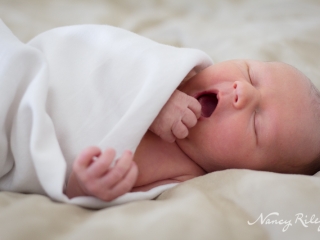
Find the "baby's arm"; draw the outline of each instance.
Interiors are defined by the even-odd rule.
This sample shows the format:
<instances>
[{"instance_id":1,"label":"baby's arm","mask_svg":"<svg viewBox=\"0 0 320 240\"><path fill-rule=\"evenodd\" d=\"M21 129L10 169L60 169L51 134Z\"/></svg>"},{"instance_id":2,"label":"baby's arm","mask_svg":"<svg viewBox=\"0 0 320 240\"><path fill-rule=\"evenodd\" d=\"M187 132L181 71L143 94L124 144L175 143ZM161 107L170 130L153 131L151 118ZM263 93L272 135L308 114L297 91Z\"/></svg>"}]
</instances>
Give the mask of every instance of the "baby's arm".
<instances>
[{"instance_id":1,"label":"baby's arm","mask_svg":"<svg viewBox=\"0 0 320 240\"><path fill-rule=\"evenodd\" d=\"M66 194L69 198L80 196L94 196L105 201L110 201L130 191L134 185L138 174L138 169L133 159L133 154L129 151L125 151L121 157L116 163L114 167L110 169L110 166L115 156L115 152L114 149L108 149L101 153L100 149L96 147L89 147L83 151L75 161L73 165L73 170L67 183Z\"/></svg>"},{"instance_id":2,"label":"baby's arm","mask_svg":"<svg viewBox=\"0 0 320 240\"><path fill-rule=\"evenodd\" d=\"M175 90L156 118L152 124L149 129L151 131L160 137L164 140L169 142L173 142L177 139L182 139L188 136L188 129L196 125L198 119L201 115L201 106L199 102L194 98L178 90Z\"/></svg>"}]
</instances>

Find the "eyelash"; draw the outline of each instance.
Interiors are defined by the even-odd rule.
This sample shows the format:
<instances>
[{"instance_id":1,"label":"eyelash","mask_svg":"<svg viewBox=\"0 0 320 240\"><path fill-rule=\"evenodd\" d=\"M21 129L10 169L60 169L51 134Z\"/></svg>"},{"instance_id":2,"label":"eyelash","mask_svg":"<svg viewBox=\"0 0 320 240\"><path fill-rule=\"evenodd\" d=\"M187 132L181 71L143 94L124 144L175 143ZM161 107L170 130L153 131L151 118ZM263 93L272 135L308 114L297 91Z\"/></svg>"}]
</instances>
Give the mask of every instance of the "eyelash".
<instances>
[{"instance_id":1,"label":"eyelash","mask_svg":"<svg viewBox=\"0 0 320 240\"><path fill-rule=\"evenodd\" d=\"M251 84L252 86L253 84L250 74L250 68L248 64L246 64L247 68L247 72L249 80L249 81Z\"/></svg>"},{"instance_id":2,"label":"eyelash","mask_svg":"<svg viewBox=\"0 0 320 240\"><path fill-rule=\"evenodd\" d=\"M258 134L257 135L256 122L256 115L257 111L254 111L253 122L253 126L256 138L257 138Z\"/></svg>"},{"instance_id":3,"label":"eyelash","mask_svg":"<svg viewBox=\"0 0 320 240\"><path fill-rule=\"evenodd\" d=\"M249 71L248 70L248 74L249 80L252 86L254 86L254 85L251 78Z\"/></svg>"},{"instance_id":4,"label":"eyelash","mask_svg":"<svg viewBox=\"0 0 320 240\"><path fill-rule=\"evenodd\" d=\"M256 126L256 115L257 111L255 109L253 117L253 126L256 139L257 143L258 141L258 136ZM249 66L248 65L247 71L249 79L250 82L253 87L254 85L251 78Z\"/></svg>"},{"instance_id":5,"label":"eyelash","mask_svg":"<svg viewBox=\"0 0 320 240\"><path fill-rule=\"evenodd\" d=\"M255 109L253 119L253 126L256 138L257 139L258 139L257 135L258 137L256 126L256 115L257 111ZM254 85L251 78L250 73L249 66L248 69L248 74L249 80L252 86L254 86Z\"/></svg>"}]
</instances>

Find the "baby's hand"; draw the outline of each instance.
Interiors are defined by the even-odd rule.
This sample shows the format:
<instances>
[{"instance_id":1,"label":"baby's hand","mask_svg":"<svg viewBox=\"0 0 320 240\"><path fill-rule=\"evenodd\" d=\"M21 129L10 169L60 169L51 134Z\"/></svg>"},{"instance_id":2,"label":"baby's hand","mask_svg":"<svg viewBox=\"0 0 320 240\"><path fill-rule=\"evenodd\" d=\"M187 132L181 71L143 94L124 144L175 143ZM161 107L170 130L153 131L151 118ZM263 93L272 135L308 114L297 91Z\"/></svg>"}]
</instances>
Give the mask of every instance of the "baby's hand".
<instances>
[{"instance_id":1,"label":"baby's hand","mask_svg":"<svg viewBox=\"0 0 320 240\"><path fill-rule=\"evenodd\" d=\"M129 151L125 151L120 159L116 163L114 167L110 169L110 166L115 156L115 152L114 149L107 149L102 154L100 149L96 147L89 147L83 151L75 161L73 165L73 171L70 176L66 191L66 195L70 198L78 196L94 196L105 201L110 201L130 191L134 185L138 174L138 169L133 159L133 154Z\"/></svg>"},{"instance_id":2,"label":"baby's hand","mask_svg":"<svg viewBox=\"0 0 320 240\"><path fill-rule=\"evenodd\" d=\"M176 89L168 101L164 106L152 124L149 129L151 131L157 135L164 140L169 142L173 142L177 139L182 139L188 136L189 132L188 128L190 128L196 125L198 119L201 115L201 106L199 102L194 98Z\"/></svg>"}]
</instances>

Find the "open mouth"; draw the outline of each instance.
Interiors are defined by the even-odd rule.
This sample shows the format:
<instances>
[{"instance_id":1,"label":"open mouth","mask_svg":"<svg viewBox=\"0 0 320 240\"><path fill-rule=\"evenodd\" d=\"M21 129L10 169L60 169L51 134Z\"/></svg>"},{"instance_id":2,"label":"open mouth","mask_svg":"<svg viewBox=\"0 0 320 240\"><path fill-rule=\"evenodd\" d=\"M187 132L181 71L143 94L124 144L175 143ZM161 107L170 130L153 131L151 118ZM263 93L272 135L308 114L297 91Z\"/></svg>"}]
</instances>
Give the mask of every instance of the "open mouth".
<instances>
[{"instance_id":1,"label":"open mouth","mask_svg":"<svg viewBox=\"0 0 320 240\"><path fill-rule=\"evenodd\" d=\"M210 117L216 108L218 103L217 95L213 93L207 93L200 95L197 99L202 107L201 111L201 115L206 118Z\"/></svg>"}]
</instances>

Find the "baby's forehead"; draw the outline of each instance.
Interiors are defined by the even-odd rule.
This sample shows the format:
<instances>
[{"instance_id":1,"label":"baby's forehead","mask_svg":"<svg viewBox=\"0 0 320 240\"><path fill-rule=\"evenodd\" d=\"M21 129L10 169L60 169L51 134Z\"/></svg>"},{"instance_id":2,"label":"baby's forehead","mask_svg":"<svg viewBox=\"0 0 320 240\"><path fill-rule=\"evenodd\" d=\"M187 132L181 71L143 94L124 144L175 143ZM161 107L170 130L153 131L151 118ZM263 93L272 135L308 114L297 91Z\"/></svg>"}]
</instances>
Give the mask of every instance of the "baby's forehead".
<instances>
[{"instance_id":1,"label":"baby's forehead","mask_svg":"<svg viewBox=\"0 0 320 240\"><path fill-rule=\"evenodd\" d=\"M296 68L291 65L281 62L271 62L251 61L246 61L253 76L259 76L263 80L268 81L266 80L274 81L274 84L279 83L285 83L287 87L290 86L289 90L294 87L298 88L309 89L310 87L310 80L300 71Z\"/></svg>"}]
</instances>

